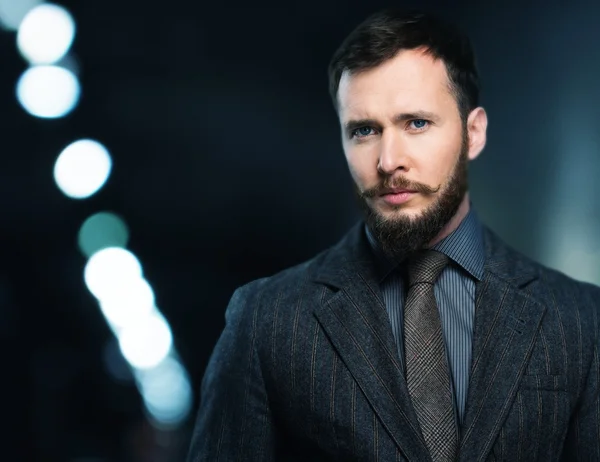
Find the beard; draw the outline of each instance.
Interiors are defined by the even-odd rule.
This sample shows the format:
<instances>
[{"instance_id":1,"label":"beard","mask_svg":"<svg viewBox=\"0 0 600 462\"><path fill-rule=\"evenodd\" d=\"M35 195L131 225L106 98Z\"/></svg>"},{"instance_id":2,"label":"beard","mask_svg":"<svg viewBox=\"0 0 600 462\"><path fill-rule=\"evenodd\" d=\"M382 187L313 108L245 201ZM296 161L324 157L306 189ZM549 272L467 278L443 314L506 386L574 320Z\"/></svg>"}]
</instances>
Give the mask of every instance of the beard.
<instances>
[{"instance_id":1,"label":"beard","mask_svg":"<svg viewBox=\"0 0 600 462\"><path fill-rule=\"evenodd\" d=\"M460 155L445 185L435 188L419 183L412 182L402 177L394 179L387 177L377 186L361 192L356 185L355 191L361 208L365 214L365 220L369 229L379 244L386 257L392 261L399 263L415 252L423 248L437 236L456 213L468 189L468 135L464 130ZM369 199L379 197L385 189L400 188L413 190L422 194L431 196L440 193L436 199L416 217L400 215L387 218L368 203ZM394 206L395 211L401 210L402 205Z\"/></svg>"}]
</instances>

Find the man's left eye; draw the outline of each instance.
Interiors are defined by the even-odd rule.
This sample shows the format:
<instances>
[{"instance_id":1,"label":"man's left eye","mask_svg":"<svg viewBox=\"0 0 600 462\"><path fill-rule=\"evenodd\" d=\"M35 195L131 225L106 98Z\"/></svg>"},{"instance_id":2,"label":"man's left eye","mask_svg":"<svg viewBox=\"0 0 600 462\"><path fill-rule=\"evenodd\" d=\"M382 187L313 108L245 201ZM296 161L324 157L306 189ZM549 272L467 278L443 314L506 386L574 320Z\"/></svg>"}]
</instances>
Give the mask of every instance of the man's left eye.
<instances>
[{"instance_id":1,"label":"man's left eye","mask_svg":"<svg viewBox=\"0 0 600 462\"><path fill-rule=\"evenodd\" d=\"M428 123L428 121L423 119L416 119L410 122L413 127L414 128L419 130L424 128L427 127Z\"/></svg>"}]
</instances>

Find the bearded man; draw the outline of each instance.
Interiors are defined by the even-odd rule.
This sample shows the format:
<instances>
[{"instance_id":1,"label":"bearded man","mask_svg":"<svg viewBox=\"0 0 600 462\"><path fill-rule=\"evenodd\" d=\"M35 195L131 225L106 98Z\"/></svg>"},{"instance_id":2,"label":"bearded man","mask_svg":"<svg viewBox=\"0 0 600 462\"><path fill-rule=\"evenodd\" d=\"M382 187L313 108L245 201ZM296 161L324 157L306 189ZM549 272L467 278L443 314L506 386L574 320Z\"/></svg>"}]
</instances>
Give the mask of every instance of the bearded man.
<instances>
[{"instance_id":1,"label":"bearded man","mask_svg":"<svg viewBox=\"0 0 600 462\"><path fill-rule=\"evenodd\" d=\"M226 312L226 326L212 354L202 383L201 402L188 461L467 461L600 461L599 328L600 289L544 267L509 247L479 220L468 196L467 164L481 153L486 143L487 114L479 104L479 81L470 40L453 26L427 14L387 10L371 16L351 33L334 55L329 68L331 96L340 121L343 149L365 218L336 245L303 264L241 287L234 293Z\"/></svg>"}]
</instances>

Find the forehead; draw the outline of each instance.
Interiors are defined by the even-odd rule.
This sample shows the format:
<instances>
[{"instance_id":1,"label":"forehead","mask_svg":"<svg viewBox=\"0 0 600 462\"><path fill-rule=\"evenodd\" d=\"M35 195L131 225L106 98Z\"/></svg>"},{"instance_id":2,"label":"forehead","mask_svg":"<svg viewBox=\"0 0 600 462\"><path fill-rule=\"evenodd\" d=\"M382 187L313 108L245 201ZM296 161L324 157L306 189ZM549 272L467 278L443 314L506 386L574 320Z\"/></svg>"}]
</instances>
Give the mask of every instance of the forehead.
<instances>
[{"instance_id":1,"label":"forehead","mask_svg":"<svg viewBox=\"0 0 600 462\"><path fill-rule=\"evenodd\" d=\"M372 69L355 73L343 72L338 91L338 97L340 116L344 117L361 117L378 115L382 111L391 110L395 112L423 110L434 112L457 109L455 99L451 92L447 70L442 60L435 59L422 50L402 50L393 58Z\"/></svg>"}]
</instances>

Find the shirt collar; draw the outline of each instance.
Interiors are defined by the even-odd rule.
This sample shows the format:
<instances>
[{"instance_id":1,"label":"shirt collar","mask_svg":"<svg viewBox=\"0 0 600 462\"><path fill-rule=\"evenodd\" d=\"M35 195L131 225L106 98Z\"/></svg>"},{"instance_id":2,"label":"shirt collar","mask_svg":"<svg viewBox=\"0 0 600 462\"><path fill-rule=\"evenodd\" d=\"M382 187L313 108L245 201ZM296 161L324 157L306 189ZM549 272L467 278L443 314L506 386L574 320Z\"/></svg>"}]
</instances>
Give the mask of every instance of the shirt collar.
<instances>
[{"instance_id":1,"label":"shirt collar","mask_svg":"<svg viewBox=\"0 0 600 462\"><path fill-rule=\"evenodd\" d=\"M469 212L454 231L434 246L431 248L443 253L478 281L483 279L485 259L485 251L482 225L471 203ZM376 256L376 269L379 282L383 281L399 264L390 260L384 255L377 241L365 224L366 234L369 242Z\"/></svg>"}]
</instances>

